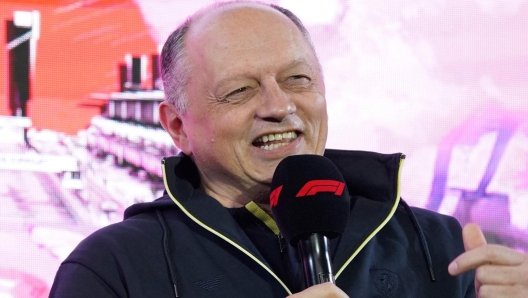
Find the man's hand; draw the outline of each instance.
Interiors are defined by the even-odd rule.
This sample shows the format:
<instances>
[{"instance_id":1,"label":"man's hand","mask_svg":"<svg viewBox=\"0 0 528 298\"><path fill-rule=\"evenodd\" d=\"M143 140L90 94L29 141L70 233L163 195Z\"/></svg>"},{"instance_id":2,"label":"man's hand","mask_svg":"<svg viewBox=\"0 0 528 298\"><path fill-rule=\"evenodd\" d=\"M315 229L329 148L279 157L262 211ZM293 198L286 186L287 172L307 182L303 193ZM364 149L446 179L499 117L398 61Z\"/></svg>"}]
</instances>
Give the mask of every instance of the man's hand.
<instances>
[{"instance_id":1,"label":"man's hand","mask_svg":"<svg viewBox=\"0 0 528 298\"><path fill-rule=\"evenodd\" d=\"M476 269L475 282L477 297L528 297L528 255L524 254L503 246L497 245L487 244L483 234L479 227L475 224L467 224L463 230L463 240L466 252L457 257L449 266L448 270L451 275L457 275L472 269Z\"/></svg>"},{"instance_id":2,"label":"man's hand","mask_svg":"<svg viewBox=\"0 0 528 298\"><path fill-rule=\"evenodd\" d=\"M315 285L304 290L298 293L289 296L286 298L350 298L344 292L335 285L329 282L321 284Z\"/></svg>"}]
</instances>

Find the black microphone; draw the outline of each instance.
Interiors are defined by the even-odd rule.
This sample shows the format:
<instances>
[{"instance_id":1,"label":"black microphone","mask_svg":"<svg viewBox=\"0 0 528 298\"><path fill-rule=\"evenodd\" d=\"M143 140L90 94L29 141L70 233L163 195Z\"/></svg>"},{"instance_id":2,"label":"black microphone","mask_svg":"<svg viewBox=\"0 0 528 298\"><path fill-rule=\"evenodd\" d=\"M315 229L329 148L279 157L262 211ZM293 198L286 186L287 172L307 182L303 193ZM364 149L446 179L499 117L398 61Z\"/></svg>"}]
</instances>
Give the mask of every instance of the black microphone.
<instances>
[{"instance_id":1,"label":"black microphone","mask_svg":"<svg viewBox=\"0 0 528 298\"><path fill-rule=\"evenodd\" d=\"M272 180L270 198L270 206L275 220L282 234L289 244L297 248L303 264L303 271L305 286L307 287L326 282L335 282L333 273L329 248L329 240L341 235L345 229L350 210L350 200L348 191L343 177L335 165L325 157L317 155L296 155L287 157L278 164Z\"/></svg>"}]
</instances>

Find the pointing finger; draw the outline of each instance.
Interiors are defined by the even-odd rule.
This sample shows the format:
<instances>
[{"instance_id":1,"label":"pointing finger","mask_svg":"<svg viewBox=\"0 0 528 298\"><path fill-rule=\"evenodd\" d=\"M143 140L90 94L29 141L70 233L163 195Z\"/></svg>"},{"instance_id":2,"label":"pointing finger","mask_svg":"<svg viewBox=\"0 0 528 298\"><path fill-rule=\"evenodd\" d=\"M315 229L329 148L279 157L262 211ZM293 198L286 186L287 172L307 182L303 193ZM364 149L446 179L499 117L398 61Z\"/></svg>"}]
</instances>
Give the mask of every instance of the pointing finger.
<instances>
[{"instance_id":1,"label":"pointing finger","mask_svg":"<svg viewBox=\"0 0 528 298\"><path fill-rule=\"evenodd\" d=\"M466 251L474 249L478 247L483 246L487 244L486 240L480 228L475 224L471 223L466 225L463 229L462 233L464 245Z\"/></svg>"},{"instance_id":2,"label":"pointing finger","mask_svg":"<svg viewBox=\"0 0 528 298\"><path fill-rule=\"evenodd\" d=\"M469 251L467 251L459 256L449 265L448 270L451 275L456 275L486 264L501 265L506 265L511 266L520 265L524 260L525 255L509 248L503 246L491 244L479 247Z\"/></svg>"}]
</instances>

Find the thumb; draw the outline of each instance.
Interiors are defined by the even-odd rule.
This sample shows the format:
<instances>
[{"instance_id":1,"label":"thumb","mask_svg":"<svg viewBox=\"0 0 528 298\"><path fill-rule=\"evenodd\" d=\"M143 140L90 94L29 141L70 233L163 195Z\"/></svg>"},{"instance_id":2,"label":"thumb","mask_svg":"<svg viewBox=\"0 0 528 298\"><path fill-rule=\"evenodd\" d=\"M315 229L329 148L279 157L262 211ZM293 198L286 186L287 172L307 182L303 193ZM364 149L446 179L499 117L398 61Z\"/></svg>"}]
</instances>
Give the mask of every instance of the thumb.
<instances>
[{"instance_id":1,"label":"thumb","mask_svg":"<svg viewBox=\"0 0 528 298\"><path fill-rule=\"evenodd\" d=\"M468 223L463 229L462 234L464 246L466 251L468 251L487 244L486 240L481 230L478 225L473 223Z\"/></svg>"}]
</instances>

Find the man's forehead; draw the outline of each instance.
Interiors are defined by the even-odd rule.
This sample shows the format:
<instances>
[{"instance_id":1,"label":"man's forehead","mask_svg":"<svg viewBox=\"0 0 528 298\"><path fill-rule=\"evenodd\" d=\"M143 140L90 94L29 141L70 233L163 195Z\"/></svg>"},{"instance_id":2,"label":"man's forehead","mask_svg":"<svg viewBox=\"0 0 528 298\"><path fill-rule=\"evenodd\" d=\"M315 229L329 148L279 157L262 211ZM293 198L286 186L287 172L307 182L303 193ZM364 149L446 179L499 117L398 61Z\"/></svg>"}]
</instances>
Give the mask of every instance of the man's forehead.
<instances>
[{"instance_id":1,"label":"man's forehead","mask_svg":"<svg viewBox=\"0 0 528 298\"><path fill-rule=\"evenodd\" d=\"M257 70L280 71L294 67L287 65L293 63L307 65L311 71L320 72L320 67L315 53L309 41L303 33L291 19L281 11L267 5L255 3L234 3L212 8L197 14L190 27L185 43L188 52L188 63L192 64L195 71L209 72L207 81L212 80L211 76L220 77L226 74L231 77L242 76ZM248 61L254 61L250 65Z\"/></svg>"},{"instance_id":2,"label":"man's forehead","mask_svg":"<svg viewBox=\"0 0 528 298\"><path fill-rule=\"evenodd\" d=\"M263 22L268 22L271 20L277 21L286 27L291 21L284 15L270 6L258 3L244 2L232 2L210 7L198 13L190 28L189 36L195 33L204 33L211 30L221 29L235 23L244 22L246 23L245 28L253 26Z\"/></svg>"},{"instance_id":3,"label":"man's forehead","mask_svg":"<svg viewBox=\"0 0 528 298\"><path fill-rule=\"evenodd\" d=\"M278 10L263 4L245 3L235 3L214 8L199 14L199 18L191 25L186 42L191 60L199 59L210 63L224 59L233 59L245 57L247 59L263 59L262 55L277 49L282 49L279 53L285 54L292 51L297 53L295 57L305 53L304 48L308 48L309 44L302 35L302 33L290 19Z\"/></svg>"}]
</instances>

